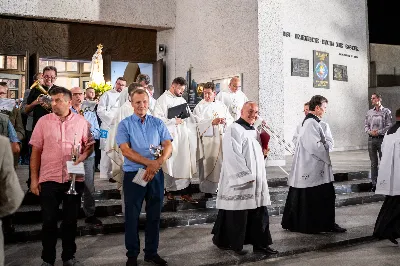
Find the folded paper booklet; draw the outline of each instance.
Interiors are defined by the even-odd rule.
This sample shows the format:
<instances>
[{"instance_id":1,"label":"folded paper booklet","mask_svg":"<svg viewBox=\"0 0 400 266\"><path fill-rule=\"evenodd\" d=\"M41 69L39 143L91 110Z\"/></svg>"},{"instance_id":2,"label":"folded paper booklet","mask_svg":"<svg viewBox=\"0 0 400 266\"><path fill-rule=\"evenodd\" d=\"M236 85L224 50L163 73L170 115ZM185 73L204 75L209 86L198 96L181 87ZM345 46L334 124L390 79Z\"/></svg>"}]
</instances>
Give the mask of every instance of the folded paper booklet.
<instances>
[{"instance_id":1,"label":"folded paper booklet","mask_svg":"<svg viewBox=\"0 0 400 266\"><path fill-rule=\"evenodd\" d=\"M147 170L140 168L142 169L139 169L137 173L133 179L132 182L137 184L143 187L145 187L146 186L148 182L143 179L144 175L146 171Z\"/></svg>"},{"instance_id":2,"label":"folded paper booklet","mask_svg":"<svg viewBox=\"0 0 400 266\"><path fill-rule=\"evenodd\" d=\"M76 165L73 165L74 162L72 161L67 161L67 170L69 174L85 175L84 164L83 162L80 163Z\"/></svg>"}]
</instances>

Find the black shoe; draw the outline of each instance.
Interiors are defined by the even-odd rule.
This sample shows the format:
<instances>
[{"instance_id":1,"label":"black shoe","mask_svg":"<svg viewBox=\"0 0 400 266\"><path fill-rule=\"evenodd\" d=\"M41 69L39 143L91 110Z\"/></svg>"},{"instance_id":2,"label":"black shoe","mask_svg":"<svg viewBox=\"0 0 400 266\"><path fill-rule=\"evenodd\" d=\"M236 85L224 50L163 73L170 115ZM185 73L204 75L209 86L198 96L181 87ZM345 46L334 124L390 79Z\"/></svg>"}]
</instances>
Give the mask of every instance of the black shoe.
<instances>
[{"instance_id":1,"label":"black shoe","mask_svg":"<svg viewBox=\"0 0 400 266\"><path fill-rule=\"evenodd\" d=\"M85 220L85 223L91 224L97 226L101 226L103 225L101 221L102 220L100 220L94 216L89 216L91 217L87 217Z\"/></svg>"},{"instance_id":2,"label":"black shoe","mask_svg":"<svg viewBox=\"0 0 400 266\"><path fill-rule=\"evenodd\" d=\"M347 232L347 229L341 227L337 224L335 222L334 228L330 231L333 232L338 233L342 233Z\"/></svg>"},{"instance_id":3,"label":"black shoe","mask_svg":"<svg viewBox=\"0 0 400 266\"><path fill-rule=\"evenodd\" d=\"M115 179L111 178L109 178L109 182L112 183L116 183L117 181Z\"/></svg>"},{"instance_id":4,"label":"black shoe","mask_svg":"<svg viewBox=\"0 0 400 266\"><path fill-rule=\"evenodd\" d=\"M100 172L100 170L97 166L95 169L95 172Z\"/></svg>"},{"instance_id":5,"label":"black shoe","mask_svg":"<svg viewBox=\"0 0 400 266\"><path fill-rule=\"evenodd\" d=\"M272 247L267 246L266 248L262 247L253 247L253 253L262 253L268 255L274 255L279 253L278 251L271 248Z\"/></svg>"},{"instance_id":6,"label":"black shoe","mask_svg":"<svg viewBox=\"0 0 400 266\"><path fill-rule=\"evenodd\" d=\"M371 189L370 188L370 192L375 192L376 190L376 185L373 185Z\"/></svg>"},{"instance_id":7,"label":"black shoe","mask_svg":"<svg viewBox=\"0 0 400 266\"><path fill-rule=\"evenodd\" d=\"M398 241L394 238L388 238L389 241L396 245L398 245Z\"/></svg>"},{"instance_id":8,"label":"black shoe","mask_svg":"<svg viewBox=\"0 0 400 266\"><path fill-rule=\"evenodd\" d=\"M248 252L249 251L245 250L241 249L243 250L234 250L235 254L239 255L240 256L246 255Z\"/></svg>"},{"instance_id":9,"label":"black shoe","mask_svg":"<svg viewBox=\"0 0 400 266\"><path fill-rule=\"evenodd\" d=\"M126 263L126 266L136 266L138 265L137 261L137 257L128 257L128 259Z\"/></svg>"},{"instance_id":10,"label":"black shoe","mask_svg":"<svg viewBox=\"0 0 400 266\"><path fill-rule=\"evenodd\" d=\"M162 265L164 266L169 264L157 254L157 255L154 256L150 258L146 258L145 256L144 261L149 262L151 262L156 265Z\"/></svg>"}]
</instances>

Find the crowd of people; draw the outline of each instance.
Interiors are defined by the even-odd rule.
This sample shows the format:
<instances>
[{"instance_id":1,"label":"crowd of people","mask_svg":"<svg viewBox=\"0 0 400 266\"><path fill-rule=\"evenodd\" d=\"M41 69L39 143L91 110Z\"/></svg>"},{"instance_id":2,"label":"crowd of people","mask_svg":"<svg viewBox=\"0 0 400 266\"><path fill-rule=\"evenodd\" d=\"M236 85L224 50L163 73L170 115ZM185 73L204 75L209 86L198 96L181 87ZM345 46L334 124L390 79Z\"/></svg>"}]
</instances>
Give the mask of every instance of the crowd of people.
<instances>
[{"instance_id":1,"label":"crowd of people","mask_svg":"<svg viewBox=\"0 0 400 266\"><path fill-rule=\"evenodd\" d=\"M271 204L265 162L269 152L269 136L265 129L266 122L260 117L258 103L249 100L241 90L240 78L234 77L230 81L228 90L217 93L212 81L204 84L203 99L191 112L183 96L187 83L183 77L175 78L168 89L158 99L154 99L149 75L140 74L135 82L128 86L123 76L117 79L112 90L106 92L97 100L94 88L67 88L56 86L57 68L48 66L35 76L39 87L27 90L20 108L10 104L8 114L0 114L0 133L8 138L1 137L0 163L1 171L1 194L0 217L8 215L17 209L23 197L14 169L6 164L13 160L16 167L21 147L27 151L30 167L28 184L30 192L39 197L42 213L42 266L54 265L56 259L57 225L59 207L62 203L61 239L63 244L61 257L65 266L82 265L75 257L76 247L75 240L78 214L82 202L86 217L85 222L94 226L102 226L102 222L95 215L95 202L93 198L95 171L99 168L100 178L115 183L121 191L125 224L126 265L138 265L137 257L140 252L138 225L143 202L146 201L146 219L144 260L159 265L168 265L158 254L160 217L164 199L173 200L177 198L196 205L190 186L193 178L198 178L200 191L207 197L216 196L217 218L211 233L216 247L243 255L247 253L243 246L250 243L255 253L270 255L279 253L271 247L272 237L269 228L269 218L267 206ZM308 234L324 232L345 233L346 229L335 223L335 199L334 180L330 156L334 143L329 125L322 120L328 105L328 99L316 94L304 106L305 118L297 127L293 140L295 147L292 168L288 178L289 189L281 224L283 229ZM400 234L397 224L400 220L399 195L400 191L398 158L400 149L400 108L396 113L397 122L392 127L390 110L381 106L381 95L373 94L371 98L374 108L368 111L365 123L365 130L369 137L369 151L371 159L373 189L377 193L388 195L379 214L374 234L380 238L385 238L395 243ZM0 98L7 94L7 85L0 82ZM4 218L6 230L12 230L12 219ZM25 127L22 122L21 113L26 117ZM378 157L381 158L381 166L378 173Z\"/></svg>"}]
</instances>

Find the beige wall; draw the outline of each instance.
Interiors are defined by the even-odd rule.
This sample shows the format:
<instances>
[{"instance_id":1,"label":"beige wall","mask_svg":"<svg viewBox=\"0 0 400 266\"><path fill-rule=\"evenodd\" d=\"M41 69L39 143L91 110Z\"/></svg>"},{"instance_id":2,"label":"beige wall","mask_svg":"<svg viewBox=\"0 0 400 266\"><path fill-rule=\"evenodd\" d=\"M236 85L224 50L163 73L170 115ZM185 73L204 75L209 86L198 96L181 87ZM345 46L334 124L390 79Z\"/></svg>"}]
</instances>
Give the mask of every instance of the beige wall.
<instances>
[{"instance_id":1,"label":"beige wall","mask_svg":"<svg viewBox=\"0 0 400 266\"><path fill-rule=\"evenodd\" d=\"M175 0L122 0L118 1L104 0L77 0L59 1L37 0L0 0L0 14L5 15L46 19L64 21L71 21L96 24L125 26L129 27L155 29L162 29L173 28L175 25Z\"/></svg>"}]
</instances>

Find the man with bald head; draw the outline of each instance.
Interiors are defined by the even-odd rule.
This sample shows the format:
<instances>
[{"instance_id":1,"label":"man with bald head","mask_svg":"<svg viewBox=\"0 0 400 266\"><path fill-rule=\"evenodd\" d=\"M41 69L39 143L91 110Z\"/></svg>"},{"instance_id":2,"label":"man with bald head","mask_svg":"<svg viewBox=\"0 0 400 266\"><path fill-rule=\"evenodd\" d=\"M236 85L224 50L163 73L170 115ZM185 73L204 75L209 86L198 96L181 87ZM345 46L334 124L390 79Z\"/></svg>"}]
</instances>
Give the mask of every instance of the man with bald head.
<instances>
[{"instance_id":1,"label":"man with bald head","mask_svg":"<svg viewBox=\"0 0 400 266\"><path fill-rule=\"evenodd\" d=\"M95 161L95 151L84 161L85 173L85 178L84 182L85 184L83 194L83 209L87 218L85 220L86 223L98 226L102 226L102 222L99 219L95 217L95 202L93 196L95 190L94 185ZM91 125L90 130L95 140L99 139L100 135L100 130L96 114L94 108L96 106L88 107L84 107L83 103L84 101L84 93L82 89L78 87L71 88L72 97L72 101L71 112L82 115Z\"/></svg>"},{"instance_id":2,"label":"man with bald head","mask_svg":"<svg viewBox=\"0 0 400 266\"><path fill-rule=\"evenodd\" d=\"M224 155L218 189L216 205L219 211L214 227L212 231L213 237L213 242L219 249L230 249L239 255L243 255L248 252L242 249L244 244L253 244L253 252L269 255L275 254L278 252L269 247L272 243L269 227L269 219L267 205L271 205L266 175L264 156L260 140L260 135L253 126L258 117L258 105L254 102L245 102L241 111L241 117L230 126L227 129L223 138L222 149Z\"/></svg>"},{"instance_id":3,"label":"man with bald head","mask_svg":"<svg viewBox=\"0 0 400 266\"><path fill-rule=\"evenodd\" d=\"M230 81L229 86L229 90L227 91L220 91L216 97L216 100L220 101L225 104L228 108L231 115L234 119L235 120L239 119L241 115L241 109L244 103L246 103L248 100L247 96L241 91L241 82L239 78L240 77L233 77Z\"/></svg>"}]
</instances>

